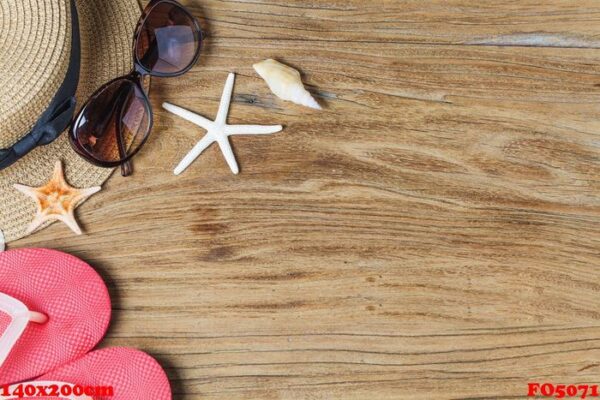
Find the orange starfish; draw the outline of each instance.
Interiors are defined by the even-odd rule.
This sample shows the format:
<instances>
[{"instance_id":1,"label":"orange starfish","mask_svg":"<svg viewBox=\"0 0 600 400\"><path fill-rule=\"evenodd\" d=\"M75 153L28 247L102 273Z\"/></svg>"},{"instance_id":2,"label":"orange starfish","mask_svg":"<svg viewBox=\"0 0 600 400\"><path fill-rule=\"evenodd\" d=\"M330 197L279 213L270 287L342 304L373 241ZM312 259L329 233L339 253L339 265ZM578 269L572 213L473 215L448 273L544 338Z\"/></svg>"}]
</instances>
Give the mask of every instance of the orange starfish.
<instances>
[{"instance_id":1,"label":"orange starfish","mask_svg":"<svg viewBox=\"0 0 600 400\"><path fill-rule=\"evenodd\" d=\"M75 218L74 213L75 208L77 207L91 196L101 190L101 187L94 187L87 189L77 189L70 186L65 180L61 161L57 161L52 178L48 183L38 188L34 188L17 184L13 185L19 191L35 200L38 206L37 214L29 226L27 231L27 235L33 232L48 221L61 221L67 225L70 229L78 235L83 234Z\"/></svg>"}]
</instances>

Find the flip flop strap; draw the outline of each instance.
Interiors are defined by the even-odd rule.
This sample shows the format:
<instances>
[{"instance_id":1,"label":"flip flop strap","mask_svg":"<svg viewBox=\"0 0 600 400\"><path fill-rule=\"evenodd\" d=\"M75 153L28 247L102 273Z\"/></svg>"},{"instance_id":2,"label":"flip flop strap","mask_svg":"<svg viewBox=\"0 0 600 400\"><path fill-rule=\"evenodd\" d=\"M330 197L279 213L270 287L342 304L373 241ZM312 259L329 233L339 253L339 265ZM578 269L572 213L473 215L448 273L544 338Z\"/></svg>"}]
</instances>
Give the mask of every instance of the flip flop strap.
<instances>
[{"instance_id":1,"label":"flip flop strap","mask_svg":"<svg viewBox=\"0 0 600 400\"><path fill-rule=\"evenodd\" d=\"M4 312L11 317L11 321L8 327L0 337L0 367L2 366L19 339L23 334L29 322L43 324L49 320L47 316L41 313L30 311L24 303L6 294L0 292L0 311Z\"/></svg>"},{"instance_id":2,"label":"flip flop strap","mask_svg":"<svg viewBox=\"0 0 600 400\"><path fill-rule=\"evenodd\" d=\"M49 381L33 381L14 385L8 387L8 392L13 392L20 387L26 387L30 385L34 387L43 387L44 389L49 388L55 386L61 390L65 387L70 387L72 394L76 386L72 384L63 382ZM80 395L78 396L73 394L69 396L63 396L62 394L56 399L81 400L93 400L93 398L85 395ZM15 396L5 396L0 392L0 400L19 400L23 397ZM38 397L36 392L36 395L30 397ZM44 395L40 398L46 398Z\"/></svg>"}]
</instances>

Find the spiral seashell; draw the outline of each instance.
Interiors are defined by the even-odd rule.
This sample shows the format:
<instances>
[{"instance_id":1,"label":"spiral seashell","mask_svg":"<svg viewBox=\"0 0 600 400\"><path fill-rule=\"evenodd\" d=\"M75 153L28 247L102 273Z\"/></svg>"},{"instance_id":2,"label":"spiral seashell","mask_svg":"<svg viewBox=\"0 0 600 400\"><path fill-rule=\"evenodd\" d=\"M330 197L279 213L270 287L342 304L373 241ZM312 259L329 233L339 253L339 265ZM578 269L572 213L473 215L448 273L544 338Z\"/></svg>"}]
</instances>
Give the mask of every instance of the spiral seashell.
<instances>
[{"instance_id":1,"label":"spiral seashell","mask_svg":"<svg viewBox=\"0 0 600 400\"><path fill-rule=\"evenodd\" d=\"M313 109L322 110L322 108L309 92L305 88L301 80L300 73L295 69L272 59L268 59L253 66L256 71L267 83L272 92L280 98L284 100L293 102Z\"/></svg>"}]
</instances>

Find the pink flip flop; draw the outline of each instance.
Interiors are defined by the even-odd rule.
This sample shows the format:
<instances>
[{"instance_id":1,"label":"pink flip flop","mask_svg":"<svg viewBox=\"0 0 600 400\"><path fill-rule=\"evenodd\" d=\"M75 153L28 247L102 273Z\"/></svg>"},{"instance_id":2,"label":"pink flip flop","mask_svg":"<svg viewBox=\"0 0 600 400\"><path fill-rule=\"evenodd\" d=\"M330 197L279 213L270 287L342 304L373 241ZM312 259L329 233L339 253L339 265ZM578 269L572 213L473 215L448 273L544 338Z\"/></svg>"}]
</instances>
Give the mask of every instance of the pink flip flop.
<instances>
[{"instance_id":1,"label":"pink flip flop","mask_svg":"<svg viewBox=\"0 0 600 400\"><path fill-rule=\"evenodd\" d=\"M109 295L106 286L98 274L89 265L75 257L57 251L41 249L24 249L0 253L0 385L5 385L38 377L84 355L94 348L106 333L110 320L111 308Z\"/></svg>"},{"instance_id":2,"label":"pink flip flop","mask_svg":"<svg viewBox=\"0 0 600 400\"><path fill-rule=\"evenodd\" d=\"M34 398L34 394L47 398L89 400L171 400L172 396L168 378L159 364L150 356L140 351L123 348L110 348L92 352L81 358L43 376L36 381L13 385L3 389L12 394L3 397L0 389L0 400L11 400L20 398L13 393L31 391L32 395L24 398Z\"/></svg>"}]
</instances>

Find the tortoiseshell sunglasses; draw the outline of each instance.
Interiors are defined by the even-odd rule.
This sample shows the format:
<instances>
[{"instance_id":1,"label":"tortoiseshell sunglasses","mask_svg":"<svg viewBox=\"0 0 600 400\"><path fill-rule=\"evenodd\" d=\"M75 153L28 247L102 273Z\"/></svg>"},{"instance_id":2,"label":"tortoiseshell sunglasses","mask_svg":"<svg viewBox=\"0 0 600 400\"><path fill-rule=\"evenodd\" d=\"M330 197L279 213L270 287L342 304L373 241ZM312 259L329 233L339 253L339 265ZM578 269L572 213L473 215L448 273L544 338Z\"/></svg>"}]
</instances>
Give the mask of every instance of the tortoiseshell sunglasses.
<instances>
[{"instance_id":1,"label":"tortoiseshell sunglasses","mask_svg":"<svg viewBox=\"0 0 600 400\"><path fill-rule=\"evenodd\" d=\"M199 58L202 40L202 32L199 23L188 10L175 0L152 0L144 10L135 33L133 50L134 58L134 67L129 74L110 81L95 92L80 110L71 127L69 136L71 144L78 154L93 164L102 167L110 168L121 166L123 176L131 175L132 171L130 160L141 148L149 136L153 122L153 115L148 96L142 83L145 76L164 77L174 77L184 74L194 66Z\"/></svg>"}]
</instances>

